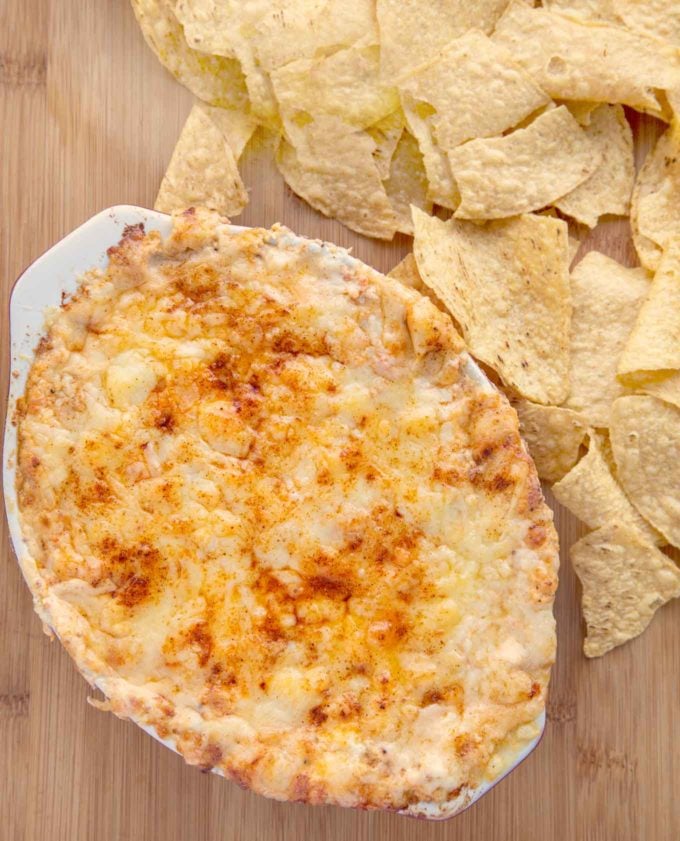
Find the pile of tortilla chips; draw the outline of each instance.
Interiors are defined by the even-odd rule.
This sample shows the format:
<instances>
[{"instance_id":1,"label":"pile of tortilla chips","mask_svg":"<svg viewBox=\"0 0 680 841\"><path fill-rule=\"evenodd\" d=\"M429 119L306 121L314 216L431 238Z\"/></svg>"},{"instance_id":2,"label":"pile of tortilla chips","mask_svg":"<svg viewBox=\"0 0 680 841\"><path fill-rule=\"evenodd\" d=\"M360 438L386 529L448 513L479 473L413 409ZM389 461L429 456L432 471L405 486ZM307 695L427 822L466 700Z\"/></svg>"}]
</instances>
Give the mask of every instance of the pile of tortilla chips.
<instances>
[{"instance_id":1,"label":"pile of tortilla chips","mask_svg":"<svg viewBox=\"0 0 680 841\"><path fill-rule=\"evenodd\" d=\"M271 0L131 0L144 36L164 66L201 100L190 112L160 188L155 207L167 211L201 203L234 218L249 198L239 172L239 160L255 131L266 134L285 182L314 208L364 235L389 240L398 232L414 235L413 252L392 272L395 280L415 286L451 314L470 351L513 401L541 477L554 485L554 495L593 530L572 548L572 561L582 584L587 656L598 656L642 632L659 606L680 594L680 573L666 547L680 547L680 118L680 19L677 0ZM629 216L641 267L630 268L594 251L572 266L580 234L610 214ZM633 136L623 106L654 116L670 125L635 176Z\"/></svg>"}]
</instances>

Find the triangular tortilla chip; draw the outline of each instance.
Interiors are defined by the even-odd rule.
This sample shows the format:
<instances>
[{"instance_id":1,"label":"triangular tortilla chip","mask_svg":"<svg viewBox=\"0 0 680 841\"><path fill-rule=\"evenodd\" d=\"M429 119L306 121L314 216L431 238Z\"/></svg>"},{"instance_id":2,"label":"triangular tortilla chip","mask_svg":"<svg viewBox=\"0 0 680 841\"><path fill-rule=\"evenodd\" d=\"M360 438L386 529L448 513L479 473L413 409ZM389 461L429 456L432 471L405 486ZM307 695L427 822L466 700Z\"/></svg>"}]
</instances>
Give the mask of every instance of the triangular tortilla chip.
<instances>
[{"instance_id":1,"label":"triangular tortilla chip","mask_svg":"<svg viewBox=\"0 0 680 841\"><path fill-rule=\"evenodd\" d=\"M499 22L492 37L511 51L516 61L521 64L550 95L558 99L573 99L624 104L663 118L668 116L667 109L659 92L672 90L680 86L680 58L674 48L649 37L607 24L590 24L544 9L532 8L521 0L513 0Z\"/></svg>"},{"instance_id":2,"label":"triangular tortilla chip","mask_svg":"<svg viewBox=\"0 0 680 841\"><path fill-rule=\"evenodd\" d=\"M651 271L657 271L664 249L673 238L680 237L680 124L674 121L670 128L659 138L655 147L648 155L638 175L633 194L631 210L631 225L635 247L642 264Z\"/></svg>"},{"instance_id":3,"label":"triangular tortilla chip","mask_svg":"<svg viewBox=\"0 0 680 841\"><path fill-rule=\"evenodd\" d=\"M550 99L521 67L514 62L510 53L477 30L471 30L442 49L436 59L421 67L401 82L400 89L407 92L414 100L427 103L435 110L431 118L439 146L446 152L471 139L495 136L515 126L528 116L549 103ZM489 90L489 79L493 79L493 94Z\"/></svg>"},{"instance_id":4,"label":"triangular tortilla chip","mask_svg":"<svg viewBox=\"0 0 680 841\"><path fill-rule=\"evenodd\" d=\"M590 433L588 453L552 488L555 498L581 520L591 528L598 528L613 522L617 522L637 532L648 542L658 544L664 542L643 518L628 499L616 479L606 458L602 439L596 433Z\"/></svg>"},{"instance_id":5,"label":"triangular tortilla chip","mask_svg":"<svg viewBox=\"0 0 680 841\"><path fill-rule=\"evenodd\" d=\"M174 14L172 0L132 0L133 9L146 42L169 72L198 98L216 106L240 108L247 107L246 87L239 62L217 55L207 55L193 49L187 44L182 27Z\"/></svg>"},{"instance_id":6,"label":"triangular tortilla chip","mask_svg":"<svg viewBox=\"0 0 680 841\"><path fill-rule=\"evenodd\" d=\"M375 143L366 132L356 130L334 117L324 117L306 125L300 135L305 141L295 148L283 139L277 153L277 164L286 182L294 192L306 200L312 207L330 217L334 217L351 229L368 236L391 240L397 228L397 218L379 175L374 158Z\"/></svg>"},{"instance_id":7,"label":"triangular tortilla chip","mask_svg":"<svg viewBox=\"0 0 680 841\"><path fill-rule=\"evenodd\" d=\"M569 192L589 178L600 164L601 154L565 106L544 112L525 128L519 129L503 137L471 141L448 152L451 169L461 196L461 203L455 214L457 218L476 219L491 219L507 217L542 208Z\"/></svg>"},{"instance_id":8,"label":"triangular tortilla chip","mask_svg":"<svg viewBox=\"0 0 680 841\"><path fill-rule=\"evenodd\" d=\"M680 571L674 562L662 552L646 542L636 533L619 524L609 524L587 535L571 547L570 554L573 566L582 586L582 609L587 628L584 650L587 657L597 657L637 636L645 630L657 609L671 599L680 596Z\"/></svg>"},{"instance_id":9,"label":"triangular tortilla chip","mask_svg":"<svg viewBox=\"0 0 680 841\"><path fill-rule=\"evenodd\" d=\"M161 184L154 208L163 212L170 212L195 205L205 206L229 217L238 215L247 204L248 196L241 179L233 152L219 129L201 105L194 105L184 126Z\"/></svg>"},{"instance_id":10,"label":"triangular tortilla chip","mask_svg":"<svg viewBox=\"0 0 680 841\"><path fill-rule=\"evenodd\" d=\"M621 397L613 404L610 431L612 448L618 471L619 479L628 497L642 515L673 545L680 547L680 411L677 407L651 396L635 395Z\"/></svg>"},{"instance_id":11,"label":"triangular tortilla chip","mask_svg":"<svg viewBox=\"0 0 680 841\"><path fill-rule=\"evenodd\" d=\"M640 308L650 287L645 271L640 268L627 268L601 253L592 250L575 267L571 276L571 286L573 310L571 333L571 389L565 405L583 414L593 427L608 428L611 406L614 400L626 392L616 375L618 361L627 341Z\"/></svg>"},{"instance_id":12,"label":"triangular tortilla chip","mask_svg":"<svg viewBox=\"0 0 680 841\"><path fill-rule=\"evenodd\" d=\"M635 175L632 132L621 106L602 105L592 113L590 122L584 129L594 148L600 151L601 163L591 176L574 190L559 199L555 205L562 213L591 228L597 224L599 217L605 214L626 215L629 211Z\"/></svg>"},{"instance_id":13,"label":"triangular tortilla chip","mask_svg":"<svg viewBox=\"0 0 680 841\"><path fill-rule=\"evenodd\" d=\"M569 286L567 224L560 220L533 214L482 226L452 219L445 222L414 209L414 252L421 276L444 303L461 327L472 354L495 370L505 383L512 386L525 397L540 403L560 403L566 396L569 387L568 356L571 309Z\"/></svg>"},{"instance_id":14,"label":"triangular tortilla chip","mask_svg":"<svg viewBox=\"0 0 680 841\"><path fill-rule=\"evenodd\" d=\"M640 310L631 333L621 355L618 365L618 373L623 381L634 385L646 376L680 369L680 240L673 240L664 255Z\"/></svg>"},{"instance_id":15,"label":"triangular tortilla chip","mask_svg":"<svg viewBox=\"0 0 680 841\"><path fill-rule=\"evenodd\" d=\"M552 484L560 480L577 462L580 449L588 433L587 420L572 410L553 406L546 406L519 399L511 401L519 416L521 434L535 463L539 477Z\"/></svg>"}]
</instances>

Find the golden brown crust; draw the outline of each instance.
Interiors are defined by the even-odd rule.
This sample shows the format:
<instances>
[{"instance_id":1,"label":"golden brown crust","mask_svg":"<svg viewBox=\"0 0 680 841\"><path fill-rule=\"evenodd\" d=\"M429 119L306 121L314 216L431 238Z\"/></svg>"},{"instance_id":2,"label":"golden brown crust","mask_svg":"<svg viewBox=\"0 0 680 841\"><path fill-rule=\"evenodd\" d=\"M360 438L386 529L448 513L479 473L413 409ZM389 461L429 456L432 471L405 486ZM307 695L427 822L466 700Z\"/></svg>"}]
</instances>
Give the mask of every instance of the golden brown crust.
<instances>
[{"instance_id":1,"label":"golden brown crust","mask_svg":"<svg viewBox=\"0 0 680 841\"><path fill-rule=\"evenodd\" d=\"M54 318L36 356L19 414L18 497L34 565L29 576L39 605L84 673L106 693L110 710L153 728L192 762L278 799L446 814L477 785L503 771L503 762L534 736L530 726L542 709L555 644L551 608L556 580L556 535L531 462L521 442L516 416L503 396L478 378L449 319L418 293L393 284L332 247L298 240L283 228L232 233L216 215L198 210L176 217L173 235L166 240L127 228L104 274L93 273Z\"/></svg>"}]
</instances>

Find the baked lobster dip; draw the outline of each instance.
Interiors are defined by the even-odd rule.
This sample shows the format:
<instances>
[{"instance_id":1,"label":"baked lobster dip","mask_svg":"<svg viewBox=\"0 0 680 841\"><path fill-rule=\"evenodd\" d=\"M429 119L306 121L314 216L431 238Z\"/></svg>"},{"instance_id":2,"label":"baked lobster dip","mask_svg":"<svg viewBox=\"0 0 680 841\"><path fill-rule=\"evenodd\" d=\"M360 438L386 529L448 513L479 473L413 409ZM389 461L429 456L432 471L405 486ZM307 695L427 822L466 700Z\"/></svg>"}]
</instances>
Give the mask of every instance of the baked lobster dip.
<instances>
[{"instance_id":1,"label":"baked lobster dip","mask_svg":"<svg viewBox=\"0 0 680 841\"><path fill-rule=\"evenodd\" d=\"M49 317L18 410L18 496L23 533L31 556L21 562L40 617L60 638L86 679L107 697L100 705L153 731L193 763L276 799L446 817L465 807L479 787L499 778L537 736L556 644L552 607L557 572L557 537L532 463L521 441L516 413L470 359L451 320L424 295L367 267L338 247L298 237L285 228L236 229L215 213L195 208L176 215L168 239L132 226L109 252L108 268L89 272L74 295Z\"/></svg>"}]
</instances>

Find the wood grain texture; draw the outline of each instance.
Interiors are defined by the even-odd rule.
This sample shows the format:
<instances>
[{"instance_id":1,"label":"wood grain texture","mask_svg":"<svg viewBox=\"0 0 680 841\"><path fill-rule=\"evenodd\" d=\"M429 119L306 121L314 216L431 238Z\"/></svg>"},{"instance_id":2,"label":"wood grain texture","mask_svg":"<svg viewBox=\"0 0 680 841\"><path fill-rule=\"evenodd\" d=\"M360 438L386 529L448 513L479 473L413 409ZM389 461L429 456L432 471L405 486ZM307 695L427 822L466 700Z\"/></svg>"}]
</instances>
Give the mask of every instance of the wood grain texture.
<instances>
[{"instance_id":1,"label":"wood grain texture","mask_svg":"<svg viewBox=\"0 0 680 841\"><path fill-rule=\"evenodd\" d=\"M43 635L8 544L4 520L0 525L0 840L12 841L176 841L455 841L467 839L583 841L672 841L680 837L680 714L677 684L680 671L680 601L665 607L642 637L596 662L582 657L576 582L564 551L557 607L559 651L549 699L547 732L535 754L472 809L449 822L432 824L387 814L369 814L273 803L191 768L133 725L94 710L86 702L89 690L58 643ZM151 204L192 98L164 72L144 44L126 0L4 0L0 4L0 274L3 319L0 385L4 399L7 381L7 298L15 277L49 245L97 211L115 203ZM356 255L383 270L391 268L408 248L407 238L388 245L371 242L318 215L288 192L264 154L251 153L244 163L244 179L252 189L251 202L239 222L267 225L279 219L297 231L352 246ZM600 227L581 249L596 247L625 262L634 258L626 223L616 220ZM558 507L556 517L565 549L582 532L574 519ZM659 131L653 120L636 121L639 154L643 154Z\"/></svg>"}]
</instances>

